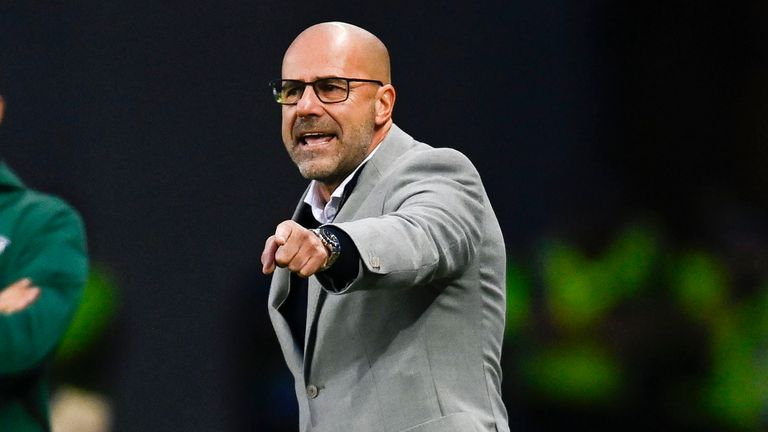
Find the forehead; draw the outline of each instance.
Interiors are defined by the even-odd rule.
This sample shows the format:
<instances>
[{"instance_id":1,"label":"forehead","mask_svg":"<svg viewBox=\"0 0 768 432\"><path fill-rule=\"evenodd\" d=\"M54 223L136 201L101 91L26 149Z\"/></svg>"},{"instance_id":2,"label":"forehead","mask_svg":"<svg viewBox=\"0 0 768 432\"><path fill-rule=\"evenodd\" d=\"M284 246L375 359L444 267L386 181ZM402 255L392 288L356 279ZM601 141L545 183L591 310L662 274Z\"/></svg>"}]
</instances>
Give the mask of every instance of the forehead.
<instances>
[{"instance_id":1,"label":"forehead","mask_svg":"<svg viewBox=\"0 0 768 432\"><path fill-rule=\"evenodd\" d=\"M286 52L283 60L282 69L283 78L289 79L313 80L319 77L337 76L346 77L354 77L362 74L364 67L361 56L357 53L355 47L347 41L319 36L310 36L295 41Z\"/></svg>"}]
</instances>

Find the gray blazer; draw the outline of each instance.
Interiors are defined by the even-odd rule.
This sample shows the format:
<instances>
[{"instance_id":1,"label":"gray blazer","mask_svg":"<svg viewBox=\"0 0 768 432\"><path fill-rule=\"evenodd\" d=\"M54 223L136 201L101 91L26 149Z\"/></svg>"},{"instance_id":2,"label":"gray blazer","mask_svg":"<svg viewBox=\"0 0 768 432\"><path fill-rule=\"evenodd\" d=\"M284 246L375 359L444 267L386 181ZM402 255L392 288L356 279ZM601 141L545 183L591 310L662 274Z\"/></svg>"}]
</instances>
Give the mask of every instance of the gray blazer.
<instances>
[{"instance_id":1,"label":"gray blazer","mask_svg":"<svg viewBox=\"0 0 768 432\"><path fill-rule=\"evenodd\" d=\"M356 187L332 224L349 234L362 256L358 277L347 287L324 287L314 276L309 279L306 336L303 356L280 309L290 292L290 272L280 267L274 272L270 291L269 313L287 364L294 377L302 432L508 432L507 413L501 398L500 358L505 316L505 249L500 228L476 169L466 157L453 149L436 149L415 140L394 125L375 155L362 169Z\"/></svg>"}]
</instances>

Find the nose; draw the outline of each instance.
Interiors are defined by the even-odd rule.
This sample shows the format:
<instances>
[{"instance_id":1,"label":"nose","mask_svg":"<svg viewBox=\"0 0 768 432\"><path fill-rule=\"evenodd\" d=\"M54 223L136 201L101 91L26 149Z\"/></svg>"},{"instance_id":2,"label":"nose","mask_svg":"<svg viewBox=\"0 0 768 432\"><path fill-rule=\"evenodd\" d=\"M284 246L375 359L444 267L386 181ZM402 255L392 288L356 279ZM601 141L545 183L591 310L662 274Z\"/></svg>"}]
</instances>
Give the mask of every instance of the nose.
<instances>
[{"instance_id":1,"label":"nose","mask_svg":"<svg viewBox=\"0 0 768 432\"><path fill-rule=\"evenodd\" d=\"M307 85L304 90L303 93L296 106L297 110L296 114L300 117L304 117L314 115L318 116L322 114L323 107L323 103L320 101L311 85Z\"/></svg>"}]
</instances>

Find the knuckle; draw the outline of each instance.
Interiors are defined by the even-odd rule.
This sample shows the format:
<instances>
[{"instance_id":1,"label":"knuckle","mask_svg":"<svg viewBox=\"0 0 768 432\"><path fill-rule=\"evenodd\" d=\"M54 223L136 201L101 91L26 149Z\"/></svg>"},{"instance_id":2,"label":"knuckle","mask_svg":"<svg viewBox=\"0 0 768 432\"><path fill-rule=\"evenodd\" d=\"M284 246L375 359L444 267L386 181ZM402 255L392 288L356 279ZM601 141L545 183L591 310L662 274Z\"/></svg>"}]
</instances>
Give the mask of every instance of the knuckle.
<instances>
[{"instance_id":1,"label":"knuckle","mask_svg":"<svg viewBox=\"0 0 768 432\"><path fill-rule=\"evenodd\" d=\"M289 263L282 254L278 252L275 256L274 258L276 265L281 266L279 267L284 267L289 264Z\"/></svg>"}]
</instances>

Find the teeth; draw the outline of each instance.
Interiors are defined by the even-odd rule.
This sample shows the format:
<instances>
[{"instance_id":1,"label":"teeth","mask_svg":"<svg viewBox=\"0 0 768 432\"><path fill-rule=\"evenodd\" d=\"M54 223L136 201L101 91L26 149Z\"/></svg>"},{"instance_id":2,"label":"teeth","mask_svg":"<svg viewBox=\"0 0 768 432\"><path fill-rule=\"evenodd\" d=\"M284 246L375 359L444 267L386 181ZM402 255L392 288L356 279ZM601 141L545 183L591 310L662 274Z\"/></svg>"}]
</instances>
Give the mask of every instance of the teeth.
<instances>
[{"instance_id":1,"label":"teeth","mask_svg":"<svg viewBox=\"0 0 768 432\"><path fill-rule=\"evenodd\" d=\"M301 141L305 144L321 144L329 141L333 138L333 134L321 133L308 133L301 136Z\"/></svg>"}]
</instances>

